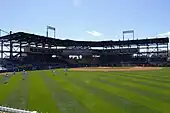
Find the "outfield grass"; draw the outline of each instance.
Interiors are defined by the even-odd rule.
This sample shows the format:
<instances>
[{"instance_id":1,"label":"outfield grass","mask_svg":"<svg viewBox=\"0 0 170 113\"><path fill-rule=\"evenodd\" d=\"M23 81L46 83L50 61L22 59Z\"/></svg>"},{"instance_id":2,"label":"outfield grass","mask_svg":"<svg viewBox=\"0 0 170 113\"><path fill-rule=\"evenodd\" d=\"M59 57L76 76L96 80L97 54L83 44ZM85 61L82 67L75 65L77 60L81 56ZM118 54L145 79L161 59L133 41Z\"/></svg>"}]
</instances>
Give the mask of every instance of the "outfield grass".
<instances>
[{"instance_id":1,"label":"outfield grass","mask_svg":"<svg viewBox=\"0 0 170 113\"><path fill-rule=\"evenodd\" d=\"M0 76L0 105L3 105L21 109L36 110L43 113L107 113L170 113L170 68L165 68L161 70L151 71L146 71L112 72L80 72L70 71L66 77L63 70L57 70L57 75L53 76L52 71L30 71L28 76L26 80L22 80L22 74L18 73L10 78L9 83L5 85L3 83L3 78L4 77Z\"/></svg>"}]
</instances>

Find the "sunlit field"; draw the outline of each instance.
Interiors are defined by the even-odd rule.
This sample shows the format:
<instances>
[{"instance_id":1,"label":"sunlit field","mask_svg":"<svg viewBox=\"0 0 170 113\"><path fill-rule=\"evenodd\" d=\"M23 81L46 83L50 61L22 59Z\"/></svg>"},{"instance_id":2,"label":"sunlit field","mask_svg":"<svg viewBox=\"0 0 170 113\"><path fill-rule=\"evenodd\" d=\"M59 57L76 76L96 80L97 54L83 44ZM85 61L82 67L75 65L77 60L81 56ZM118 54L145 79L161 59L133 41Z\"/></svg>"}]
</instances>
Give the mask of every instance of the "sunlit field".
<instances>
[{"instance_id":1,"label":"sunlit field","mask_svg":"<svg viewBox=\"0 0 170 113\"><path fill-rule=\"evenodd\" d=\"M69 71L66 76L63 70L56 70L56 76L50 70L44 71L29 71L26 79L22 81L22 73L18 73L14 76L11 76L8 84L3 84L4 80L4 76L0 76L0 105L8 106L10 107L24 109L46 113L110 113L170 113L170 68L163 68L165 69L150 71L139 71L117 72L85 72Z\"/></svg>"}]
</instances>

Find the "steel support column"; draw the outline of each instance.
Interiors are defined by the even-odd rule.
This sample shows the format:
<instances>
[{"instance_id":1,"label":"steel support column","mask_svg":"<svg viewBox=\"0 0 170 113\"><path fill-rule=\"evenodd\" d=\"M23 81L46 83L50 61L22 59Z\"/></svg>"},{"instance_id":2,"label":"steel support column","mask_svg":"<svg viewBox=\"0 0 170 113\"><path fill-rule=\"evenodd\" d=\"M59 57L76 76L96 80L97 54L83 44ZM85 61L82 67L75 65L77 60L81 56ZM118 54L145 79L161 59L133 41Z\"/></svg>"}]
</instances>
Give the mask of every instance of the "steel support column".
<instances>
[{"instance_id":1,"label":"steel support column","mask_svg":"<svg viewBox=\"0 0 170 113\"><path fill-rule=\"evenodd\" d=\"M157 56L158 58L158 54L159 48L158 43L156 43L156 47L157 51L156 54L157 52Z\"/></svg>"},{"instance_id":2,"label":"steel support column","mask_svg":"<svg viewBox=\"0 0 170 113\"><path fill-rule=\"evenodd\" d=\"M137 50L138 48L137 56L137 60L139 60L140 49L140 45L138 43L137 46Z\"/></svg>"},{"instance_id":3,"label":"steel support column","mask_svg":"<svg viewBox=\"0 0 170 113\"><path fill-rule=\"evenodd\" d=\"M42 48L45 48L45 43L42 43Z\"/></svg>"},{"instance_id":4,"label":"steel support column","mask_svg":"<svg viewBox=\"0 0 170 113\"><path fill-rule=\"evenodd\" d=\"M2 39L1 44L1 58L3 58L3 47L4 43Z\"/></svg>"},{"instance_id":5,"label":"steel support column","mask_svg":"<svg viewBox=\"0 0 170 113\"><path fill-rule=\"evenodd\" d=\"M14 42L10 41L10 59L12 59L13 55L13 43Z\"/></svg>"},{"instance_id":6,"label":"steel support column","mask_svg":"<svg viewBox=\"0 0 170 113\"><path fill-rule=\"evenodd\" d=\"M169 57L169 53L168 55L169 51L168 44L167 42L167 58Z\"/></svg>"},{"instance_id":7,"label":"steel support column","mask_svg":"<svg viewBox=\"0 0 170 113\"><path fill-rule=\"evenodd\" d=\"M147 65L149 61L149 44L147 44Z\"/></svg>"},{"instance_id":8,"label":"steel support column","mask_svg":"<svg viewBox=\"0 0 170 113\"><path fill-rule=\"evenodd\" d=\"M18 42L20 43L19 47L20 45L20 50L19 53L21 58L22 55L22 41Z\"/></svg>"}]
</instances>

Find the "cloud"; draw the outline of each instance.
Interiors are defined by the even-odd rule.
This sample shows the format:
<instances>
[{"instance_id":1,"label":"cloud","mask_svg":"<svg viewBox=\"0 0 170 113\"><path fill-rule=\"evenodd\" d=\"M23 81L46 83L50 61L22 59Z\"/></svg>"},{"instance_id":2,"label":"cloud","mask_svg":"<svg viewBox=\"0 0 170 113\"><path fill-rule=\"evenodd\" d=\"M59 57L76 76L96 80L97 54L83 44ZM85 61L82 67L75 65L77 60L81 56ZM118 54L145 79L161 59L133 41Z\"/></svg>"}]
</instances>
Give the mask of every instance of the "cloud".
<instances>
[{"instance_id":1,"label":"cloud","mask_svg":"<svg viewBox=\"0 0 170 113\"><path fill-rule=\"evenodd\" d=\"M74 7L79 7L81 4L81 0L73 0L73 3Z\"/></svg>"},{"instance_id":2,"label":"cloud","mask_svg":"<svg viewBox=\"0 0 170 113\"><path fill-rule=\"evenodd\" d=\"M99 32L95 31L86 31L88 34L98 37L102 36L103 34Z\"/></svg>"},{"instance_id":3,"label":"cloud","mask_svg":"<svg viewBox=\"0 0 170 113\"><path fill-rule=\"evenodd\" d=\"M164 33L158 34L158 36L170 36L170 32L166 32Z\"/></svg>"}]
</instances>

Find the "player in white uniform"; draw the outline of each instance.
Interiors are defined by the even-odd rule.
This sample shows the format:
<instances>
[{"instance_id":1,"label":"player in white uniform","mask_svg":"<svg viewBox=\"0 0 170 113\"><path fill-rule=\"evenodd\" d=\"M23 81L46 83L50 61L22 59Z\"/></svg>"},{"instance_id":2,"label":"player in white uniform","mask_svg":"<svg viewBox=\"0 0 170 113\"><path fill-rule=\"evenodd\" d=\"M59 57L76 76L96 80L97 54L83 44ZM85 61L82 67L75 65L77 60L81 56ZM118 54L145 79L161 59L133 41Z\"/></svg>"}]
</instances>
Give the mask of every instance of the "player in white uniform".
<instances>
[{"instance_id":1,"label":"player in white uniform","mask_svg":"<svg viewBox=\"0 0 170 113\"><path fill-rule=\"evenodd\" d=\"M68 69L66 66L64 70L65 74L66 75L67 75Z\"/></svg>"},{"instance_id":2,"label":"player in white uniform","mask_svg":"<svg viewBox=\"0 0 170 113\"><path fill-rule=\"evenodd\" d=\"M24 69L23 72L23 80L25 80L27 73Z\"/></svg>"},{"instance_id":3,"label":"player in white uniform","mask_svg":"<svg viewBox=\"0 0 170 113\"><path fill-rule=\"evenodd\" d=\"M56 70L51 71L53 72L53 75L56 75Z\"/></svg>"},{"instance_id":4,"label":"player in white uniform","mask_svg":"<svg viewBox=\"0 0 170 113\"><path fill-rule=\"evenodd\" d=\"M16 71L15 73L15 69L13 72L13 75L15 75Z\"/></svg>"},{"instance_id":5,"label":"player in white uniform","mask_svg":"<svg viewBox=\"0 0 170 113\"><path fill-rule=\"evenodd\" d=\"M15 67L13 67L13 75L15 75Z\"/></svg>"},{"instance_id":6,"label":"player in white uniform","mask_svg":"<svg viewBox=\"0 0 170 113\"><path fill-rule=\"evenodd\" d=\"M5 81L4 79L4 84L7 84L8 82L9 76L7 72L4 77Z\"/></svg>"}]
</instances>

